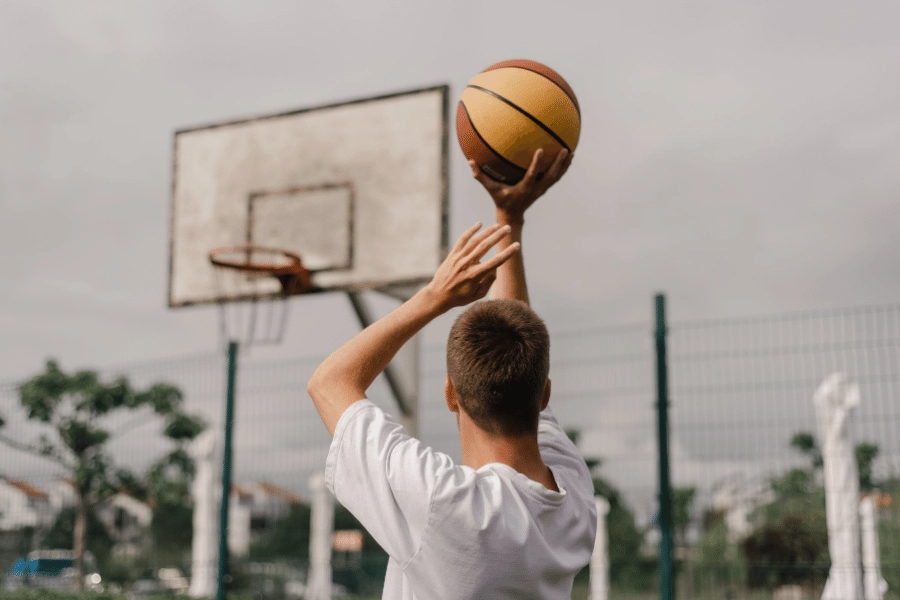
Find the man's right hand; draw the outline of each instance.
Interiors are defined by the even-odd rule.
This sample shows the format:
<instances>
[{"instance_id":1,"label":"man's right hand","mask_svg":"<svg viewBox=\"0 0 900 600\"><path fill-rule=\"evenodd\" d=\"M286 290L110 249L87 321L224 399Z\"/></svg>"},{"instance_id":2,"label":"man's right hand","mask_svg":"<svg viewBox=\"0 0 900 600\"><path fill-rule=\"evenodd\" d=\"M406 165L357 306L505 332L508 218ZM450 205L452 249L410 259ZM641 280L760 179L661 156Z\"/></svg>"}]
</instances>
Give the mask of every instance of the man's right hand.
<instances>
[{"instance_id":1,"label":"man's right hand","mask_svg":"<svg viewBox=\"0 0 900 600\"><path fill-rule=\"evenodd\" d=\"M519 250L521 244L515 243L509 244L498 250L494 256L482 263L481 259L502 239L510 233L511 226L495 224L476 234L482 224L476 223L461 236L454 247L437 270L432 280L423 290L438 311L442 313L453 307L462 306L483 298L488 292L496 278L497 270Z\"/></svg>"},{"instance_id":2,"label":"man's right hand","mask_svg":"<svg viewBox=\"0 0 900 600\"><path fill-rule=\"evenodd\" d=\"M490 194L497 208L498 218L507 223L515 223L524 221L524 212L543 194L564 175L570 164L574 155L564 149L559 152L549 169L539 178L538 173L538 165L543 155L543 149L538 149L535 153L528 169L521 181L514 185L509 185L498 182L488 177L473 160L469 162L474 178L480 182Z\"/></svg>"}]
</instances>

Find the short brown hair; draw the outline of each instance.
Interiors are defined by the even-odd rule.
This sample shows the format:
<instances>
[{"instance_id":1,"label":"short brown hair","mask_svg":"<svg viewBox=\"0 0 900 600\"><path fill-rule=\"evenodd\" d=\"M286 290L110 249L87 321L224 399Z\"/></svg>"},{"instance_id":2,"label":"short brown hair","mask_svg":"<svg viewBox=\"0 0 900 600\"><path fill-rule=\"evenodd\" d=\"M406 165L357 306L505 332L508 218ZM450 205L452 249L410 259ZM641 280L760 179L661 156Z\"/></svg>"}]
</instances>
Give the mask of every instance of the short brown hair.
<instances>
[{"instance_id":1,"label":"short brown hair","mask_svg":"<svg viewBox=\"0 0 900 600\"><path fill-rule=\"evenodd\" d=\"M545 324L526 303L513 300L490 300L476 303L458 317L450 331L447 348L447 370L463 409L477 426L490 434L512 436L536 432L539 418L540 404L549 373L549 335Z\"/></svg>"}]
</instances>

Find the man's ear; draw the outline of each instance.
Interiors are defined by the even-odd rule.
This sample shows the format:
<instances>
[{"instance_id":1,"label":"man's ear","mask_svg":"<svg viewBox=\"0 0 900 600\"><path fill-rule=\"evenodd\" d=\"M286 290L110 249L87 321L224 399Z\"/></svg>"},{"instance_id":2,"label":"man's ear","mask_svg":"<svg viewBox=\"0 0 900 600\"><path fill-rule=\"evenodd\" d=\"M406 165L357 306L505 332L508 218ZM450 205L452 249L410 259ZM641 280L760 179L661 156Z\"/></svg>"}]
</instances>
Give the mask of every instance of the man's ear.
<instances>
[{"instance_id":1,"label":"man's ear","mask_svg":"<svg viewBox=\"0 0 900 600\"><path fill-rule=\"evenodd\" d=\"M541 400L540 409L542 411L546 408L549 402L550 397L551 393L551 382L549 378L548 378L543 391Z\"/></svg>"},{"instance_id":2,"label":"man's ear","mask_svg":"<svg viewBox=\"0 0 900 600\"><path fill-rule=\"evenodd\" d=\"M445 376L445 398L448 409L452 412L457 413L459 412L459 405L454 385L449 375Z\"/></svg>"}]
</instances>

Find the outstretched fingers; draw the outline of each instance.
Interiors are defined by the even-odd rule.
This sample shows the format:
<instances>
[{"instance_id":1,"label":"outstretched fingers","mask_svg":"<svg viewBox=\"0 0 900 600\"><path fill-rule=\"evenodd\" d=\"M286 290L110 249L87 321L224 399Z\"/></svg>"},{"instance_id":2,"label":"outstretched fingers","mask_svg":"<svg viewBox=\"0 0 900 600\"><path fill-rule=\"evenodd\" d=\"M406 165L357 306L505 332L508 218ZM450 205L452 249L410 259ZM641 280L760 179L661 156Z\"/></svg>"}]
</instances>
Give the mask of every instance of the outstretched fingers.
<instances>
[{"instance_id":1,"label":"outstretched fingers","mask_svg":"<svg viewBox=\"0 0 900 600\"><path fill-rule=\"evenodd\" d=\"M463 251L464 255L462 260L464 264L471 264L480 261L483 256L505 236L509 233L510 227L507 225L501 227L499 224L494 224L470 240L466 247Z\"/></svg>"},{"instance_id":2,"label":"outstretched fingers","mask_svg":"<svg viewBox=\"0 0 900 600\"><path fill-rule=\"evenodd\" d=\"M496 269L520 250L521 246L519 242L514 242L496 254L488 260L482 263L475 268L474 272L476 276L491 273L491 277L496 277Z\"/></svg>"},{"instance_id":3,"label":"outstretched fingers","mask_svg":"<svg viewBox=\"0 0 900 600\"><path fill-rule=\"evenodd\" d=\"M479 221L471 226L460 236L451 253L458 253L462 251L482 225Z\"/></svg>"}]
</instances>

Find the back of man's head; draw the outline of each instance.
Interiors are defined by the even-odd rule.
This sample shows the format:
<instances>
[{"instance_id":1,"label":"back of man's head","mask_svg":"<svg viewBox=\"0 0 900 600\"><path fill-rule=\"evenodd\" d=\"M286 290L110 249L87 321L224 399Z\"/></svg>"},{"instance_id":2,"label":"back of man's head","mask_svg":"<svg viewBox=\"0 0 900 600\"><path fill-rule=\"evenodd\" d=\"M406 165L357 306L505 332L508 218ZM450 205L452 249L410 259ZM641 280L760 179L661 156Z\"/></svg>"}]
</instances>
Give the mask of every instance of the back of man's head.
<instances>
[{"instance_id":1,"label":"back of man's head","mask_svg":"<svg viewBox=\"0 0 900 600\"><path fill-rule=\"evenodd\" d=\"M536 432L542 398L549 372L549 335L545 324L527 304L513 300L491 300L474 304L457 318L450 332L447 348L447 369L461 406L476 425L487 433L506 436L517 436Z\"/></svg>"}]
</instances>

